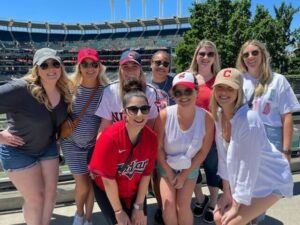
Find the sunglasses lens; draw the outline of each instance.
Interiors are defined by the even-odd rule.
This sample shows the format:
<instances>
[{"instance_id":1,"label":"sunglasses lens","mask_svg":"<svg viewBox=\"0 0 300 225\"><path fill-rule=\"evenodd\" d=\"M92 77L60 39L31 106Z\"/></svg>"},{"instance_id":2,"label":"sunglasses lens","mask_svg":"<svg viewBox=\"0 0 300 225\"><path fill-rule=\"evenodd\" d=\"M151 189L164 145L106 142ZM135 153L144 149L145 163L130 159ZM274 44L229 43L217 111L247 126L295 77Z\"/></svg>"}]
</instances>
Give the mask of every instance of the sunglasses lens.
<instances>
[{"instance_id":1,"label":"sunglasses lens","mask_svg":"<svg viewBox=\"0 0 300 225\"><path fill-rule=\"evenodd\" d=\"M257 50L255 50L250 53L254 56L257 56L259 53L259 51Z\"/></svg>"},{"instance_id":2,"label":"sunglasses lens","mask_svg":"<svg viewBox=\"0 0 300 225\"><path fill-rule=\"evenodd\" d=\"M198 55L202 57L205 57L206 53L204 52L199 52Z\"/></svg>"},{"instance_id":3,"label":"sunglasses lens","mask_svg":"<svg viewBox=\"0 0 300 225\"><path fill-rule=\"evenodd\" d=\"M129 113L130 114L134 114L135 116L138 112L139 108L135 106L129 106L131 107L127 107L127 109Z\"/></svg>"},{"instance_id":4,"label":"sunglasses lens","mask_svg":"<svg viewBox=\"0 0 300 225\"><path fill-rule=\"evenodd\" d=\"M48 64L47 63L43 63L39 66L42 70L46 70L48 68Z\"/></svg>"},{"instance_id":5,"label":"sunglasses lens","mask_svg":"<svg viewBox=\"0 0 300 225\"><path fill-rule=\"evenodd\" d=\"M150 111L150 106L148 105L144 105L140 107L141 113L145 115L149 113Z\"/></svg>"},{"instance_id":6,"label":"sunglasses lens","mask_svg":"<svg viewBox=\"0 0 300 225\"><path fill-rule=\"evenodd\" d=\"M191 96L193 92L193 90L189 88L186 89L182 91L178 90L175 90L174 93L174 97L177 98L181 97L182 96Z\"/></svg>"},{"instance_id":7,"label":"sunglasses lens","mask_svg":"<svg viewBox=\"0 0 300 225\"><path fill-rule=\"evenodd\" d=\"M243 54L243 58L245 59L249 57L249 53L247 52Z\"/></svg>"},{"instance_id":8,"label":"sunglasses lens","mask_svg":"<svg viewBox=\"0 0 300 225\"><path fill-rule=\"evenodd\" d=\"M191 96L193 91L192 89L185 89L184 91L184 95L187 96Z\"/></svg>"},{"instance_id":9,"label":"sunglasses lens","mask_svg":"<svg viewBox=\"0 0 300 225\"><path fill-rule=\"evenodd\" d=\"M60 62L56 61L54 61L52 65L53 65L54 68L60 68L61 65Z\"/></svg>"},{"instance_id":10,"label":"sunglasses lens","mask_svg":"<svg viewBox=\"0 0 300 225\"><path fill-rule=\"evenodd\" d=\"M215 53L214 55L214 52L208 52L207 55L209 57L214 57Z\"/></svg>"}]
</instances>

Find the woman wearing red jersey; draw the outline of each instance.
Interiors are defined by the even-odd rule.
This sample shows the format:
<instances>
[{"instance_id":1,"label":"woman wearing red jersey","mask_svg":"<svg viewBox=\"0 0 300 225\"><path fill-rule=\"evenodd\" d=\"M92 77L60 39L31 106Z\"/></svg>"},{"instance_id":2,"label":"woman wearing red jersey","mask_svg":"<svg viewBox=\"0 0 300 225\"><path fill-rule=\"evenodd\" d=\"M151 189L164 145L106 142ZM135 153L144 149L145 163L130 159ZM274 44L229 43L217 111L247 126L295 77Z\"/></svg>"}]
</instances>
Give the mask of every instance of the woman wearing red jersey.
<instances>
[{"instance_id":1,"label":"woman wearing red jersey","mask_svg":"<svg viewBox=\"0 0 300 225\"><path fill-rule=\"evenodd\" d=\"M102 212L107 220L108 224L120 224L125 225L137 224L142 225L147 224L146 195L152 171L153 171L156 158L158 145L156 135L146 124L150 110L148 100L143 90L141 83L136 79L129 79L127 83L124 87L125 94L123 98L123 112L126 119L115 123L102 132L97 142L90 164L90 170L95 176L95 182L100 189L97 200Z\"/></svg>"}]
</instances>

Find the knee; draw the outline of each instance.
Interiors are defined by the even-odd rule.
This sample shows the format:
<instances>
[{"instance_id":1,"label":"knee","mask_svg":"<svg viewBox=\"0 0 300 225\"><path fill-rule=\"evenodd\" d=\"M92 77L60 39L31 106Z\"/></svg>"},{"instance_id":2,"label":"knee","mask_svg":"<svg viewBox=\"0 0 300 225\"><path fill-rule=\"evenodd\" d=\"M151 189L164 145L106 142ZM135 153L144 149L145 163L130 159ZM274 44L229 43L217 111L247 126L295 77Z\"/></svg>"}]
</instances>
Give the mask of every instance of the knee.
<instances>
[{"instance_id":1,"label":"knee","mask_svg":"<svg viewBox=\"0 0 300 225\"><path fill-rule=\"evenodd\" d=\"M33 208L40 208L44 203L44 192L38 192L33 195L26 196L22 196L24 197L24 200L26 205L30 205Z\"/></svg>"}]
</instances>

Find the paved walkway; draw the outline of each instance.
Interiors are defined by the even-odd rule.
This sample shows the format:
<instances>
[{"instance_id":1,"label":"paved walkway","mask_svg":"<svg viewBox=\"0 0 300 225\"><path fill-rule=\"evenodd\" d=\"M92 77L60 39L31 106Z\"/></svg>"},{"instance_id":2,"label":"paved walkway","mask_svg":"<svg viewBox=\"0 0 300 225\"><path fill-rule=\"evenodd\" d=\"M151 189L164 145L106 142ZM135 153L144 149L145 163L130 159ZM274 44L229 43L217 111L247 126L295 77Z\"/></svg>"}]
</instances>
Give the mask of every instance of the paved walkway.
<instances>
[{"instance_id":1,"label":"paved walkway","mask_svg":"<svg viewBox=\"0 0 300 225\"><path fill-rule=\"evenodd\" d=\"M291 199L282 199L267 211L267 216L265 220L261 225L300 225L300 210L299 212L300 204L300 172L293 174L294 182L294 197ZM55 208L51 223L51 225L67 225L72 224L73 217L75 210L74 203L67 203L63 204L57 204ZM16 210L12 211L0 211L0 225L25 225L22 214L21 210ZM154 198L149 198L148 203L149 210L148 223L150 225L154 225L153 217L156 207L156 202ZM105 225L104 219L97 205L95 203L94 215L93 219L94 225ZM201 218L195 218L194 225L207 225ZM207 188L205 188L205 193L207 193Z\"/></svg>"}]
</instances>

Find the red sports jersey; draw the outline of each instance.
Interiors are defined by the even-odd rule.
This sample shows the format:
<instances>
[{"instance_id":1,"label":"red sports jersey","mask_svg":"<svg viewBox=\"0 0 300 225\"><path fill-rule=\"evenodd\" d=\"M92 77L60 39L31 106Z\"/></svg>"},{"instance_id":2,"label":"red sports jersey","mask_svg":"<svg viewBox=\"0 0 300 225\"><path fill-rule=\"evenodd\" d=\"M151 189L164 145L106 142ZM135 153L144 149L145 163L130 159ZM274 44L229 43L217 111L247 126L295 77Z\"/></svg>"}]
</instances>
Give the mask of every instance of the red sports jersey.
<instances>
[{"instance_id":1,"label":"red sports jersey","mask_svg":"<svg viewBox=\"0 0 300 225\"><path fill-rule=\"evenodd\" d=\"M199 86L198 97L197 95L196 105L205 109L208 111L210 111L209 108L210 99L212 91L212 87L214 83L215 79L215 76L213 77L205 83L200 85Z\"/></svg>"},{"instance_id":2,"label":"red sports jersey","mask_svg":"<svg viewBox=\"0 0 300 225\"><path fill-rule=\"evenodd\" d=\"M141 177L151 175L154 168L157 155L158 143L157 136L150 128L146 126L142 129L140 139L136 146L134 148L132 157L126 170L119 175L118 172L118 168L121 168L129 156L132 146L132 144L128 136L124 121L119 121L104 130L98 140L96 144L92 158L89 165L90 171L97 175L95 181L98 186L105 191L101 176L111 179L116 179L118 185L119 197L125 200L127 207L130 208L131 198L137 193Z\"/></svg>"}]
</instances>

